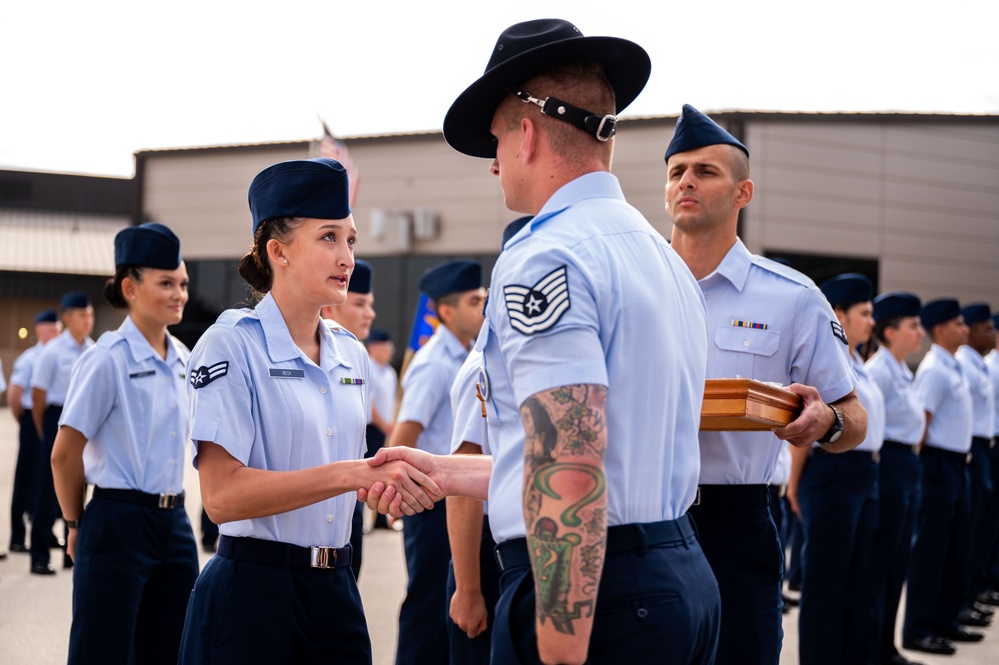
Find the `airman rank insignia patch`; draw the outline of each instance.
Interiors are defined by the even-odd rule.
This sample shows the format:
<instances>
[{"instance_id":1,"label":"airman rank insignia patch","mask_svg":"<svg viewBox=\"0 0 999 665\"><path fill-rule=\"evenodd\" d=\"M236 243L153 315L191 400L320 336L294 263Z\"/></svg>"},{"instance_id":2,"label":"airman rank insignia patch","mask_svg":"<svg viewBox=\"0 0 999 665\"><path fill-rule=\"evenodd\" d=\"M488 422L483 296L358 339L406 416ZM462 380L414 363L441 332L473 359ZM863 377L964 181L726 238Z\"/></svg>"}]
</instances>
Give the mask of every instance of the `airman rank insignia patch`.
<instances>
[{"instance_id":1,"label":"airman rank insignia patch","mask_svg":"<svg viewBox=\"0 0 999 665\"><path fill-rule=\"evenodd\" d=\"M190 382L193 388L198 389L227 374L228 366L228 361L222 361L209 367L203 366L193 371L190 377Z\"/></svg>"},{"instance_id":2,"label":"airman rank insignia patch","mask_svg":"<svg viewBox=\"0 0 999 665\"><path fill-rule=\"evenodd\" d=\"M842 326L836 321L831 321L831 325L834 336L841 340L845 344L849 346L849 343L845 331Z\"/></svg>"},{"instance_id":3,"label":"airman rank insignia patch","mask_svg":"<svg viewBox=\"0 0 999 665\"><path fill-rule=\"evenodd\" d=\"M542 277L534 286L509 285L503 288L508 313L512 327L516 330L526 335L545 331L553 327L570 306L570 299L565 265Z\"/></svg>"}]
</instances>

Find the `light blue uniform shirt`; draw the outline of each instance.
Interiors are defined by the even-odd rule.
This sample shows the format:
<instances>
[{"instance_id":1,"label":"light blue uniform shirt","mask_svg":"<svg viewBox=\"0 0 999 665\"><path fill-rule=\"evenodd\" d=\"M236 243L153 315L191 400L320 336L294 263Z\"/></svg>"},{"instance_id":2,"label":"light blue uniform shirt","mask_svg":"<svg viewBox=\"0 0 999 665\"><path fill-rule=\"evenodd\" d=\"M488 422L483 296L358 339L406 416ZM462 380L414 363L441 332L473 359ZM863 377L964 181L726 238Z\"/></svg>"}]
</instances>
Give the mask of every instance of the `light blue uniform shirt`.
<instances>
[{"instance_id":1,"label":"light blue uniform shirt","mask_svg":"<svg viewBox=\"0 0 999 665\"><path fill-rule=\"evenodd\" d=\"M4 377L2 360L0 363L0 395L7 390L7 384Z\"/></svg>"},{"instance_id":2,"label":"light blue uniform shirt","mask_svg":"<svg viewBox=\"0 0 999 665\"><path fill-rule=\"evenodd\" d=\"M89 337L84 339L83 343L78 345L67 329L46 344L39 355L32 371L31 387L46 391L45 407L52 405L64 406L73 366L83 352L95 343Z\"/></svg>"},{"instance_id":3,"label":"light blue uniform shirt","mask_svg":"<svg viewBox=\"0 0 999 665\"><path fill-rule=\"evenodd\" d=\"M865 439L853 450L867 452L879 451L882 447L884 439L886 416L885 398L878 384L869 374L859 359L851 356L850 361L857 380L856 391L861 404L867 412L867 433Z\"/></svg>"},{"instance_id":4,"label":"light blue uniform shirt","mask_svg":"<svg viewBox=\"0 0 999 665\"><path fill-rule=\"evenodd\" d=\"M982 355L967 345L963 345L957 351L956 356L968 381L972 398L972 433L974 437L990 438L994 435L995 417L995 396L985 359Z\"/></svg>"},{"instance_id":5,"label":"light blue uniform shirt","mask_svg":"<svg viewBox=\"0 0 999 665\"><path fill-rule=\"evenodd\" d=\"M31 382L34 365L37 358L44 346L41 342L38 342L24 351L15 361L12 370L10 384L18 386L22 388L21 406L25 409L32 409Z\"/></svg>"},{"instance_id":6,"label":"light blue uniform shirt","mask_svg":"<svg viewBox=\"0 0 999 665\"><path fill-rule=\"evenodd\" d=\"M73 368L67 399L59 423L77 429L88 441L83 452L86 482L103 488L132 489L154 494L179 493L183 490L184 457L190 434L185 367L190 351L178 340L168 335L167 359L161 358L128 316L117 330L104 333L95 345L85 351Z\"/></svg>"},{"instance_id":7,"label":"light blue uniform shirt","mask_svg":"<svg viewBox=\"0 0 999 665\"><path fill-rule=\"evenodd\" d=\"M609 525L672 520L682 516L695 498L699 463L697 432L703 392L707 342L703 299L689 270L661 236L624 198L617 180L611 173L595 172L580 177L557 190L532 221L508 241L494 268L487 308L487 331L479 338L488 380L488 438L494 457L489 493L491 526L496 542L524 536L523 499L524 432L517 406L532 396L564 385L593 384L607 387L607 448L605 458Z\"/></svg>"},{"instance_id":8,"label":"light blue uniform shirt","mask_svg":"<svg viewBox=\"0 0 999 665\"><path fill-rule=\"evenodd\" d=\"M868 375L880 388L885 400L885 439L909 445L916 445L921 441L925 427L925 412L921 399L915 390L912 371L905 364L898 361L887 348L881 347L868 361L865 366Z\"/></svg>"},{"instance_id":9,"label":"light blue uniform shirt","mask_svg":"<svg viewBox=\"0 0 999 665\"><path fill-rule=\"evenodd\" d=\"M382 365L374 361L370 362L371 384L369 389L371 408L377 408L380 418L392 423L395 413L395 404L398 387L398 377L394 368L390 364ZM371 419L369 414L369 424Z\"/></svg>"},{"instance_id":10,"label":"light blue uniform shirt","mask_svg":"<svg viewBox=\"0 0 999 665\"><path fill-rule=\"evenodd\" d=\"M993 350L986 358L986 363L993 388L995 398L994 406L995 412L994 436L999 436L999 351Z\"/></svg>"},{"instance_id":11,"label":"light blue uniform shirt","mask_svg":"<svg viewBox=\"0 0 999 665\"><path fill-rule=\"evenodd\" d=\"M774 471L770 479L769 484L774 485L783 485L789 482L792 460L790 450L790 444L784 442L780 449Z\"/></svg>"},{"instance_id":12,"label":"light blue uniform shirt","mask_svg":"<svg viewBox=\"0 0 999 665\"><path fill-rule=\"evenodd\" d=\"M485 417L483 417L482 404L476 391L476 384L480 382L480 373L482 373L482 383L485 383L481 350L472 350L458 371L450 392L451 409L454 419L454 424L450 452L455 453L465 441L481 446L482 455L490 455ZM488 502L483 502L483 512L488 515Z\"/></svg>"},{"instance_id":13,"label":"light blue uniform shirt","mask_svg":"<svg viewBox=\"0 0 999 665\"><path fill-rule=\"evenodd\" d=\"M945 450L962 453L970 451L972 434L972 400L970 386L956 358L937 344L933 344L918 367L915 376L915 387L927 412L932 415L927 433L926 444Z\"/></svg>"},{"instance_id":14,"label":"light blue uniform shirt","mask_svg":"<svg viewBox=\"0 0 999 665\"><path fill-rule=\"evenodd\" d=\"M468 355L457 374L450 391L450 400L454 423L450 447L450 452L455 453L465 441L478 445L482 448L484 454L489 455L486 428L486 420L482 414L482 403L477 396L476 387L482 367L482 352L474 349Z\"/></svg>"},{"instance_id":15,"label":"light blue uniform shirt","mask_svg":"<svg viewBox=\"0 0 999 665\"><path fill-rule=\"evenodd\" d=\"M699 281L707 305L709 342L707 373L708 378L745 378L788 385L793 382L814 387L825 402L830 403L845 397L855 388L855 379L845 352L845 335L840 340L841 328L827 300L809 278L790 268L750 253L738 239L714 272ZM773 477L782 443L771 431L754 432L700 432L701 458L700 484L766 484Z\"/></svg>"},{"instance_id":16,"label":"light blue uniform shirt","mask_svg":"<svg viewBox=\"0 0 999 665\"><path fill-rule=\"evenodd\" d=\"M192 352L188 367L195 467L198 441L214 442L247 467L275 471L291 471L315 467L336 461L360 459L364 453L368 403L369 358L363 346L348 331L319 324L320 362L319 367L294 344L277 304L268 293L254 310L227 310L202 337ZM344 547L349 539L356 494L352 491L283 514L220 524L220 534L236 537L251 537L305 546Z\"/></svg>"},{"instance_id":17,"label":"light blue uniform shirt","mask_svg":"<svg viewBox=\"0 0 999 665\"><path fill-rule=\"evenodd\" d=\"M403 394L397 422L414 422L420 424L423 430L418 437L416 447L436 455L449 454L453 424L450 399L450 390L458 371L468 354L468 349L464 348L454 334L443 325L439 325L433 335L414 355L402 380Z\"/></svg>"}]
</instances>

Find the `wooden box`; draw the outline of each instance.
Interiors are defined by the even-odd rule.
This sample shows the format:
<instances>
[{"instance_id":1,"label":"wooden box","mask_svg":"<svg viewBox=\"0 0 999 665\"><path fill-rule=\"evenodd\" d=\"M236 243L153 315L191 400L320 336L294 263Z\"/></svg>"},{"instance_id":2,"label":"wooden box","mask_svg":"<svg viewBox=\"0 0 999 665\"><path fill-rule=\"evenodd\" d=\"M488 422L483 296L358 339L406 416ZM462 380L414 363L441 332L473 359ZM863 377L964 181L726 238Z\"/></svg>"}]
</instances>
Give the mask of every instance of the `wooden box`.
<instances>
[{"instance_id":1,"label":"wooden box","mask_svg":"<svg viewBox=\"0 0 999 665\"><path fill-rule=\"evenodd\" d=\"M801 401L799 396L784 389L751 379L707 379L701 414L700 430L705 431L758 431L786 425L797 417L801 410Z\"/></svg>"}]
</instances>

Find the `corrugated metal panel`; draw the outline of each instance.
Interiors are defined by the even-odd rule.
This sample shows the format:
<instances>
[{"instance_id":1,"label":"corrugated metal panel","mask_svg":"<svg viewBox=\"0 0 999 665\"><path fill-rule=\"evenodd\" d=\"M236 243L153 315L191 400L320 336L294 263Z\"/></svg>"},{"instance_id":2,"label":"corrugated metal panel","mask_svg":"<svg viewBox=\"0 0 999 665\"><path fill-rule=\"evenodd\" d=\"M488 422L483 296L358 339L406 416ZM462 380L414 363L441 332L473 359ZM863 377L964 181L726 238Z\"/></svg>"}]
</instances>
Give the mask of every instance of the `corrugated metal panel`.
<instances>
[{"instance_id":1,"label":"corrugated metal panel","mask_svg":"<svg viewBox=\"0 0 999 665\"><path fill-rule=\"evenodd\" d=\"M0 209L0 270L83 275L112 275L114 267L114 237L119 230L131 224L128 215L85 215L9 209Z\"/></svg>"}]
</instances>

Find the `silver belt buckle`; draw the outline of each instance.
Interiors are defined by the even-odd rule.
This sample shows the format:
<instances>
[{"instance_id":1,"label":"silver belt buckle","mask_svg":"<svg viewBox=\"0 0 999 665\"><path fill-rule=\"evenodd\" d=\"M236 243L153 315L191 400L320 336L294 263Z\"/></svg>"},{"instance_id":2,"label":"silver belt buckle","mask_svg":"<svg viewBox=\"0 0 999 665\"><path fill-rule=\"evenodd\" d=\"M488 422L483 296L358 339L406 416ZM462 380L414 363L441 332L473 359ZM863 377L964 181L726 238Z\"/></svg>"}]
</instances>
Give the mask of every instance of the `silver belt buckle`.
<instances>
[{"instance_id":1,"label":"silver belt buckle","mask_svg":"<svg viewBox=\"0 0 999 665\"><path fill-rule=\"evenodd\" d=\"M880 453L880 451L873 451L872 454L872 461L875 463L880 463L881 458Z\"/></svg>"},{"instance_id":2,"label":"silver belt buckle","mask_svg":"<svg viewBox=\"0 0 999 665\"><path fill-rule=\"evenodd\" d=\"M502 556L502 551L497 548L496 552L496 556L499 567L501 571L505 571L505 567Z\"/></svg>"},{"instance_id":3,"label":"silver belt buckle","mask_svg":"<svg viewBox=\"0 0 999 665\"><path fill-rule=\"evenodd\" d=\"M160 493L157 506L160 509L171 509L175 508L177 504L178 494Z\"/></svg>"},{"instance_id":4,"label":"silver belt buckle","mask_svg":"<svg viewBox=\"0 0 999 665\"><path fill-rule=\"evenodd\" d=\"M319 547L315 546L310 548L310 564L311 568L328 569L336 566L337 554L336 548L328 547Z\"/></svg>"}]
</instances>

